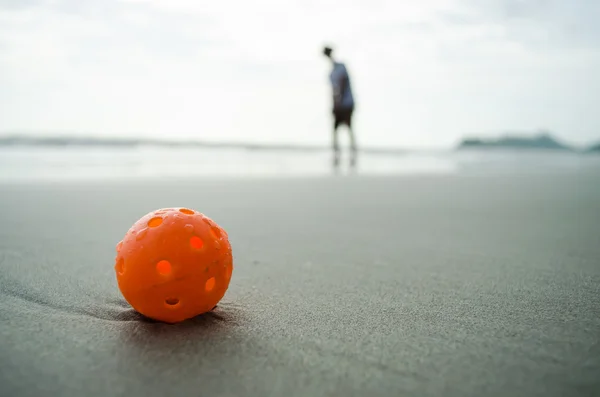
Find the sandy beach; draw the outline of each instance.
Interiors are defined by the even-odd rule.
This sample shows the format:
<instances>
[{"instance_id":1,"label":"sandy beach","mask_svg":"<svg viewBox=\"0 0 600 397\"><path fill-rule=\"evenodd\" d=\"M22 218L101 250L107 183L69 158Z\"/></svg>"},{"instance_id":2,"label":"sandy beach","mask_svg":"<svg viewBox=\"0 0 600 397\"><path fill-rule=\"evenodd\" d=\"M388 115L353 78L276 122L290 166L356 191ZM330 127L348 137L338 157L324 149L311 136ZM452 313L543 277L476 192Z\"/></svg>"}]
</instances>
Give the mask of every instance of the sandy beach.
<instances>
[{"instance_id":1,"label":"sandy beach","mask_svg":"<svg viewBox=\"0 0 600 397\"><path fill-rule=\"evenodd\" d=\"M434 175L272 178L245 180L241 178L170 178L166 179L41 182L7 182L0 185L0 395L5 396L166 396L170 395L245 396L598 396L600 388L600 173L591 171L520 175ZM204 212L228 231L233 249L235 269L229 290L215 311L174 326L148 321L132 310L119 294L113 268L116 244L139 217L156 208L176 206L189 207Z\"/></svg>"}]
</instances>

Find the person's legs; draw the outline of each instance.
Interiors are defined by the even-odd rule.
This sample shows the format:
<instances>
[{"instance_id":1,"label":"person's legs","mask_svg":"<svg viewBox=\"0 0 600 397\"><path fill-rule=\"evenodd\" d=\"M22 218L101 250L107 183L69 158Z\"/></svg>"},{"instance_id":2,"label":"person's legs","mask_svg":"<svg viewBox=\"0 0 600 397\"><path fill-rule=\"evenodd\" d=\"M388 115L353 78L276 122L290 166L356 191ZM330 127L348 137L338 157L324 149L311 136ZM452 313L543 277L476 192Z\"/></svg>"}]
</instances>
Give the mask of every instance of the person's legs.
<instances>
[{"instance_id":1,"label":"person's legs","mask_svg":"<svg viewBox=\"0 0 600 397\"><path fill-rule=\"evenodd\" d=\"M349 128L349 133L351 149L350 158L350 166L353 167L356 165L357 157L357 150L355 136L352 128L350 126Z\"/></svg>"},{"instance_id":2,"label":"person's legs","mask_svg":"<svg viewBox=\"0 0 600 397\"><path fill-rule=\"evenodd\" d=\"M338 116L336 113L335 117L333 129L332 134L332 140L333 154L334 158L333 163L334 167L337 167L339 165L340 153L339 143L338 136L338 128L340 124L340 121Z\"/></svg>"},{"instance_id":3,"label":"person's legs","mask_svg":"<svg viewBox=\"0 0 600 397\"><path fill-rule=\"evenodd\" d=\"M352 108L349 112L347 120L348 130L349 135L351 152L350 163L351 167L356 165L357 150L356 136L355 138L354 130L352 124L352 118L353 110Z\"/></svg>"}]
</instances>

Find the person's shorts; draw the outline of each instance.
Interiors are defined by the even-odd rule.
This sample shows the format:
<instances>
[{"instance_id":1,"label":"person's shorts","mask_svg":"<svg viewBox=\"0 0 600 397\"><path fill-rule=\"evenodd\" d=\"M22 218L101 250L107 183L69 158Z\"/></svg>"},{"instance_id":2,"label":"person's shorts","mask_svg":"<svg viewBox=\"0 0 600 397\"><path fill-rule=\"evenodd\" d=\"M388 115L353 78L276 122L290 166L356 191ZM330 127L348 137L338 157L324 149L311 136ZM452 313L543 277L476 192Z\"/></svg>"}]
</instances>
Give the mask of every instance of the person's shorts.
<instances>
[{"instance_id":1,"label":"person's shorts","mask_svg":"<svg viewBox=\"0 0 600 397\"><path fill-rule=\"evenodd\" d=\"M353 108L340 108L342 109L337 109L333 111L334 117L334 127L336 128L341 125L345 124L349 127L351 127L352 123L351 124L352 120Z\"/></svg>"}]
</instances>

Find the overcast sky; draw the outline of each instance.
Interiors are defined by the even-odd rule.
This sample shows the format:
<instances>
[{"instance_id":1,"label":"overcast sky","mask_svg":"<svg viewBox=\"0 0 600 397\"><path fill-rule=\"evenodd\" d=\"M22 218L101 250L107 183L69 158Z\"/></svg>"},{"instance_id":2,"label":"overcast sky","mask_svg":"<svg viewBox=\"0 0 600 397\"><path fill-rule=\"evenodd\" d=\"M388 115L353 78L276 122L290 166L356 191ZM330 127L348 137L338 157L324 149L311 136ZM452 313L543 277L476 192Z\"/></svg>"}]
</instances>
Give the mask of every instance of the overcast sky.
<instances>
[{"instance_id":1,"label":"overcast sky","mask_svg":"<svg viewBox=\"0 0 600 397\"><path fill-rule=\"evenodd\" d=\"M494 135L502 131L534 131L545 127L569 143L582 144L600 140L600 0L335 0L0 0L0 131L28 131L51 134L58 132L113 136L182 137L219 141L244 141L324 144L330 142L330 89L327 78L330 66L320 53L323 44L332 44L339 59L347 64L358 103L355 120L359 143L372 146L437 147L452 145L464 135Z\"/></svg>"}]
</instances>

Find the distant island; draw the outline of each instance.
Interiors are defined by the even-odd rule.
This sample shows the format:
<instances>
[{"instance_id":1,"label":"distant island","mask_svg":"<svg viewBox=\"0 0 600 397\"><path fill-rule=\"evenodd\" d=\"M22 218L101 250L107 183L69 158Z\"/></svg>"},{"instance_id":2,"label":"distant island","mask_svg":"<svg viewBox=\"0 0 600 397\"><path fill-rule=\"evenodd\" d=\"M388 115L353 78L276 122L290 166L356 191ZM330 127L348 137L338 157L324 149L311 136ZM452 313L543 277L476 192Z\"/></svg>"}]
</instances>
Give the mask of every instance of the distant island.
<instances>
[{"instance_id":1,"label":"distant island","mask_svg":"<svg viewBox=\"0 0 600 397\"><path fill-rule=\"evenodd\" d=\"M548 133L541 133L533 136L517 135L508 135L495 139L466 138L462 140L458 146L458 149L536 149L551 150L572 151L574 148L564 144L555 139Z\"/></svg>"},{"instance_id":2,"label":"distant island","mask_svg":"<svg viewBox=\"0 0 600 397\"><path fill-rule=\"evenodd\" d=\"M589 152L591 152L600 153L600 143L598 143L596 144L591 146L586 150Z\"/></svg>"}]
</instances>

